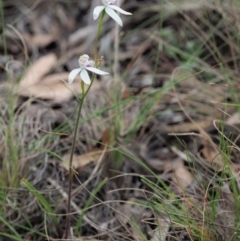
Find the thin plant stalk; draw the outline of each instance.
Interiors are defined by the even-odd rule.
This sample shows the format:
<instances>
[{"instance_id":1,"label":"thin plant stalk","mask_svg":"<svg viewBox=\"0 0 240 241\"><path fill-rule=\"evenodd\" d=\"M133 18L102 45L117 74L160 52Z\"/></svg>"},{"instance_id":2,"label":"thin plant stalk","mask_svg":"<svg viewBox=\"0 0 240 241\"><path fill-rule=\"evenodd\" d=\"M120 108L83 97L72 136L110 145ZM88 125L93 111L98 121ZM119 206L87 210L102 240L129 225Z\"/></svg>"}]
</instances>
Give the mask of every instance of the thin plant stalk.
<instances>
[{"instance_id":1,"label":"thin plant stalk","mask_svg":"<svg viewBox=\"0 0 240 241\"><path fill-rule=\"evenodd\" d=\"M76 141L78 134L78 132L80 120L82 108L85 98L87 95L92 85L96 75L94 73L91 79L91 82L88 88L85 93L84 87L84 83L82 82L81 81L82 97L79 105L77 117L75 126L73 139L71 149L71 151L69 163L69 177L68 194L67 209L66 224L66 228L64 236L64 239L68 239L68 234L70 226L71 216L70 214L71 206L72 184L73 182L73 169L72 165L74 152L75 151ZM97 54L98 41L102 28L105 12L106 11L103 11L99 22L97 35L96 36L94 50L94 58L95 62L97 62L96 67L99 67L101 61L97 61Z\"/></svg>"},{"instance_id":2,"label":"thin plant stalk","mask_svg":"<svg viewBox=\"0 0 240 241\"><path fill-rule=\"evenodd\" d=\"M0 19L2 26L2 39L4 52L4 56L7 56L8 54L6 41L5 28L5 24L4 13L3 4L3 0L0 0Z\"/></svg>"},{"instance_id":3,"label":"thin plant stalk","mask_svg":"<svg viewBox=\"0 0 240 241\"><path fill-rule=\"evenodd\" d=\"M101 13L101 17L98 25L98 29L97 34L95 39L94 48L94 61L97 61L98 45L98 42L99 38L102 28L105 14L105 10Z\"/></svg>"},{"instance_id":4,"label":"thin plant stalk","mask_svg":"<svg viewBox=\"0 0 240 241\"><path fill-rule=\"evenodd\" d=\"M119 24L117 24L115 25L114 40L114 60L113 71L113 75L114 79L113 77L114 82L120 81L119 80L119 74L118 76L119 70L119 42L120 42L119 38L119 34L120 28ZM120 1L118 1L117 4L118 7L120 7Z\"/></svg>"},{"instance_id":5,"label":"thin plant stalk","mask_svg":"<svg viewBox=\"0 0 240 241\"><path fill-rule=\"evenodd\" d=\"M68 232L70 225L71 218L70 214L71 202L72 182L73 182L73 167L72 169L73 156L75 148L78 131L79 124L83 102L85 97L85 93L82 93L83 95L81 100L79 106L76 123L75 126L73 140L72 144L70 157L69 164L69 180L68 193L67 210L66 222L65 239L68 239Z\"/></svg>"}]
</instances>

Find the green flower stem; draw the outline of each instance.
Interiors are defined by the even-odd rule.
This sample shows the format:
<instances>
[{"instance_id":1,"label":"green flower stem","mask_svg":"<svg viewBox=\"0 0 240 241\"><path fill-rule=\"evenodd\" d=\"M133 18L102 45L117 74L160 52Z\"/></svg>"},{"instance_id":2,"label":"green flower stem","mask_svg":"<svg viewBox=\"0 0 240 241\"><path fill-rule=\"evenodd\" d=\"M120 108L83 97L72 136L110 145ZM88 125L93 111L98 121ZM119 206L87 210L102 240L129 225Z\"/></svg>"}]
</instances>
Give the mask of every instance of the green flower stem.
<instances>
[{"instance_id":1,"label":"green flower stem","mask_svg":"<svg viewBox=\"0 0 240 241\"><path fill-rule=\"evenodd\" d=\"M73 142L72 141L71 153L69 163L69 177L68 196L67 207L66 226L65 235L64 239L68 239L68 233L70 226L71 217L70 213L71 207L71 197L73 178L73 169L72 165L76 142L79 126L80 119L83 102L85 97L85 93L82 93L82 98L79 105L77 117L76 123L74 131Z\"/></svg>"},{"instance_id":2,"label":"green flower stem","mask_svg":"<svg viewBox=\"0 0 240 241\"><path fill-rule=\"evenodd\" d=\"M97 59L97 57L98 49L97 51L98 47L98 42L100 34L102 30L103 22L104 22L105 10L103 10L101 14L101 17L99 22L97 34L95 39L94 50L94 60L96 63Z\"/></svg>"},{"instance_id":3,"label":"green flower stem","mask_svg":"<svg viewBox=\"0 0 240 241\"><path fill-rule=\"evenodd\" d=\"M64 239L68 239L68 231L70 227L71 215L70 216L71 206L71 196L72 192L73 174L73 166L72 168L73 157L75 149L76 141L79 130L78 131L79 127L80 119L82 108L85 98L87 95L94 81L96 75L94 73L91 79L91 83L88 88L86 92L84 92L84 84L85 83L81 82L82 96L82 98L81 98L78 110L77 118L75 127L71 151L69 163L69 179L68 196L67 207L66 226L65 235Z\"/></svg>"},{"instance_id":4,"label":"green flower stem","mask_svg":"<svg viewBox=\"0 0 240 241\"><path fill-rule=\"evenodd\" d=\"M72 144L70 157L69 164L69 181L68 194L67 209L66 224L66 228L64 236L64 239L68 239L68 234L70 226L71 217L70 213L71 209L71 197L72 193L73 173L73 166L72 168L73 157L75 149L76 141L79 130L79 125L82 108L85 98L90 90L95 78L96 74L92 74L91 82L88 88L85 93L84 87L84 83L82 81L81 84L82 94L82 98L81 98L78 111L76 123L74 131L73 141ZM105 12L103 10L99 24L98 29L97 35L95 41L95 53L96 68L98 68L100 64L100 61L97 61L97 45L98 41L102 28Z\"/></svg>"},{"instance_id":5,"label":"green flower stem","mask_svg":"<svg viewBox=\"0 0 240 241\"><path fill-rule=\"evenodd\" d=\"M7 48L7 44L5 30L5 26L4 11L3 0L0 0L0 19L2 27L2 39L4 52L4 56L7 56L8 53Z\"/></svg>"}]
</instances>

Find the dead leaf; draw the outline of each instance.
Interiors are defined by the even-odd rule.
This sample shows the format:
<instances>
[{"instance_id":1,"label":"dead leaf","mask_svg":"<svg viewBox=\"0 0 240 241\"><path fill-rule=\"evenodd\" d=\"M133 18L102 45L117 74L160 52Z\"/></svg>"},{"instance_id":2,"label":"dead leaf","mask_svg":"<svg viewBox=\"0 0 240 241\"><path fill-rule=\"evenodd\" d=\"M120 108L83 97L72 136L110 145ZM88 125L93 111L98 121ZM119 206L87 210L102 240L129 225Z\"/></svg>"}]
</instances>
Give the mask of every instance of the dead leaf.
<instances>
[{"instance_id":1,"label":"dead leaf","mask_svg":"<svg viewBox=\"0 0 240 241\"><path fill-rule=\"evenodd\" d=\"M56 63L57 59L56 55L51 53L51 54L46 55L37 60L33 65L29 67L29 68L26 72L21 80L20 85L19 87L22 88L28 88L28 87L38 83L54 66Z\"/></svg>"},{"instance_id":2,"label":"dead leaf","mask_svg":"<svg viewBox=\"0 0 240 241\"><path fill-rule=\"evenodd\" d=\"M48 76L38 83L34 85L23 88L19 88L18 92L20 96L28 97L32 97L46 99L52 100L57 103L60 103L66 101L72 97L73 95L72 91L73 91L78 94L80 92L79 83L80 82L75 82L74 81L72 85L67 85L62 81L60 80L67 80L69 73L58 73L60 74L56 74L49 76Z\"/></svg>"},{"instance_id":3,"label":"dead leaf","mask_svg":"<svg viewBox=\"0 0 240 241\"><path fill-rule=\"evenodd\" d=\"M210 141L205 139L205 138L200 139L202 140L203 147L202 150L202 154L207 161L211 164L216 163L220 165L221 166L223 165L222 162L221 156L217 150L212 144L211 142L210 144Z\"/></svg>"},{"instance_id":4,"label":"dead leaf","mask_svg":"<svg viewBox=\"0 0 240 241\"><path fill-rule=\"evenodd\" d=\"M175 170L175 175L178 183L180 183L182 188L185 188L192 183L193 179L192 174L183 166L180 167Z\"/></svg>"},{"instance_id":5,"label":"dead leaf","mask_svg":"<svg viewBox=\"0 0 240 241\"><path fill-rule=\"evenodd\" d=\"M74 94L78 94L81 93L81 90L79 82L80 82L80 77L78 76L76 77L74 82L70 85L66 84L61 80L63 80L67 81L69 73L65 72L62 73L54 74L46 77L42 80L32 86L19 88L18 93L20 96L29 97L39 98L51 100L56 103L61 103L66 101L70 99ZM91 88L91 91L95 90L100 88L99 82L95 81L94 82Z\"/></svg>"},{"instance_id":6,"label":"dead leaf","mask_svg":"<svg viewBox=\"0 0 240 241\"><path fill-rule=\"evenodd\" d=\"M153 232L153 233L152 237L150 241L153 241L166 240L166 236L167 237L170 226L170 220L167 219L169 218L165 218L165 219L159 217L156 221L157 221L157 227Z\"/></svg>"},{"instance_id":7,"label":"dead leaf","mask_svg":"<svg viewBox=\"0 0 240 241\"><path fill-rule=\"evenodd\" d=\"M194 179L193 178L192 174L190 172L184 165L183 161L179 159L178 161L177 159L173 166L174 170L174 176L173 180L176 185L177 183L177 186L180 186L180 190L184 189L192 183Z\"/></svg>"},{"instance_id":8,"label":"dead leaf","mask_svg":"<svg viewBox=\"0 0 240 241\"><path fill-rule=\"evenodd\" d=\"M56 40L56 37L52 36L54 35L48 34L35 34L37 35L24 34L23 36L24 38L28 43L36 48L41 48L45 47L51 43Z\"/></svg>"},{"instance_id":9,"label":"dead leaf","mask_svg":"<svg viewBox=\"0 0 240 241\"><path fill-rule=\"evenodd\" d=\"M239 125L240 123L240 116L238 112L237 112L233 114L228 118L227 117L226 123L230 125Z\"/></svg>"},{"instance_id":10,"label":"dead leaf","mask_svg":"<svg viewBox=\"0 0 240 241\"><path fill-rule=\"evenodd\" d=\"M80 169L92 162L96 164L101 160L106 152L107 148L107 144L108 146L111 142L112 141L111 130L112 129L108 128L104 131L103 130L102 136L100 142L104 144L99 147L95 147L90 150L86 153L81 155L74 155L73 157L73 161L72 165L74 169ZM67 161L66 163L63 163L63 167L68 170L69 167L68 163L67 163L70 158L70 154L66 154L63 158Z\"/></svg>"},{"instance_id":11,"label":"dead leaf","mask_svg":"<svg viewBox=\"0 0 240 241\"><path fill-rule=\"evenodd\" d=\"M102 157L103 150L99 148L93 148L93 149L86 153L81 155L73 155L73 160L72 167L77 170L82 168L92 162L96 164L99 160L100 162L101 155ZM68 170L69 168L68 162L70 159L70 154L67 154L63 156L63 159L67 161L62 164L65 169Z\"/></svg>"}]
</instances>

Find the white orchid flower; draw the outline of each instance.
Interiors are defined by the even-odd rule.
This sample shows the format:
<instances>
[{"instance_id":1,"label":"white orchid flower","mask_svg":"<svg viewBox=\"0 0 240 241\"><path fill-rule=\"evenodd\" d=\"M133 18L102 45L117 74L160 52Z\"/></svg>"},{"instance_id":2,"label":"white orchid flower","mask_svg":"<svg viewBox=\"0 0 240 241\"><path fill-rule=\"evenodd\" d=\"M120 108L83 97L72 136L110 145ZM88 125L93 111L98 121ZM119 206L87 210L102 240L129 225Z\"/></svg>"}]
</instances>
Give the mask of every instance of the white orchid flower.
<instances>
[{"instance_id":1,"label":"white orchid flower","mask_svg":"<svg viewBox=\"0 0 240 241\"><path fill-rule=\"evenodd\" d=\"M87 84L89 85L91 82L89 75L87 71L87 70L96 74L101 75L105 75L109 74L109 73L102 71L94 67L95 65L94 61L91 61L88 55L84 54L85 55L80 56L79 60L78 60L80 68L75 69L70 72L68 79L68 84L71 84L76 76L80 73L80 76L83 81Z\"/></svg>"},{"instance_id":2,"label":"white orchid flower","mask_svg":"<svg viewBox=\"0 0 240 241\"><path fill-rule=\"evenodd\" d=\"M130 13L125 11L119 7L114 5L116 2L116 0L102 0L103 6L99 6L95 7L95 8L93 12L93 17L95 21L99 16L102 11L105 10L107 14L121 26L123 25L121 18L118 15L114 10L115 10L123 14L128 15L133 15Z\"/></svg>"}]
</instances>

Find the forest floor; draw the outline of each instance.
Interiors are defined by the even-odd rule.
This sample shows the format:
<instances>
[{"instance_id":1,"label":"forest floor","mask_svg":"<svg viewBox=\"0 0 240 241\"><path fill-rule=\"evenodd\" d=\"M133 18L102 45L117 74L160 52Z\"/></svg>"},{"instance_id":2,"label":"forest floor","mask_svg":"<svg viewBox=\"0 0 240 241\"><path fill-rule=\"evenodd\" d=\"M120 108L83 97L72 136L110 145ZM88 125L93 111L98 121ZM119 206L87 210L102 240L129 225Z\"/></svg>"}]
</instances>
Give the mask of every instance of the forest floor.
<instances>
[{"instance_id":1,"label":"forest floor","mask_svg":"<svg viewBox=\"0 0 240 241\"><path fill-rule=\"evenodd\" d=\"M98 22L93 20L92 13L94 8L102 4L100 0L85 1L43 0L0 0L1 29L0 52L0 241L25 241L62 240L66 225L66 215L72 215L68 240L89 241L97 240L170 241L227 241L240 240L240 177L240 139L240 2L236 0L176 0L122 1L121 8L134 14L130 16L121 15L123 26L119 28L112 19L106 16L99 42L99 58L103 57L100 68L111 75L96 78L83 106L73 163L75 169L72 191L71 214L67 213L68 185L69 170L68 165L79 101L81 94L80 77L70 85L66 83L70 71L78 67L78 57L86 53L93 58L94 40Z\"/></svg>"}]
</instances>

